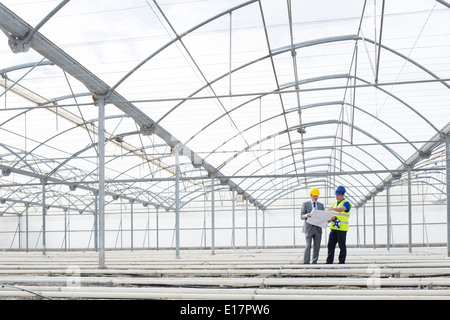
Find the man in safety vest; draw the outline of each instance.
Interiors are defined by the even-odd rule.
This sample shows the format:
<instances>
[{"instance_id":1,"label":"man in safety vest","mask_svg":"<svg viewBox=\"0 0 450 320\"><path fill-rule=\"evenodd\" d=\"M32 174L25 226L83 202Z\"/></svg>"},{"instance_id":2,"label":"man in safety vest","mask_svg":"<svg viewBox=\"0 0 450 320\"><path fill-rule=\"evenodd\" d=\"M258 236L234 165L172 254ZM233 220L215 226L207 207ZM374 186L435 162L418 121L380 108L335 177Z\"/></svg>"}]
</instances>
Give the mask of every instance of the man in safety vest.
<instances>
[{"instance_id":1,"label":"man in safety vest","mask_svg":"<svg viewBox=\"0 0 450 320\"><path fill-rule=\"evenodd\" d=\"M328 211L335 211L336 213L330 220L330 225L331 231L329 235L328 248L328 254L326 262L328 264L332 264L334 259L335 247L338 242L340 250L339 259L339 263L344 265L345 261L347 252L346 245L346 240L351 207L352 207L348 200L345 199L345 195L346 191L345 187L340 186L335 190L336 200L332 208L325 209Z\"/></svg>"}]
</instances>

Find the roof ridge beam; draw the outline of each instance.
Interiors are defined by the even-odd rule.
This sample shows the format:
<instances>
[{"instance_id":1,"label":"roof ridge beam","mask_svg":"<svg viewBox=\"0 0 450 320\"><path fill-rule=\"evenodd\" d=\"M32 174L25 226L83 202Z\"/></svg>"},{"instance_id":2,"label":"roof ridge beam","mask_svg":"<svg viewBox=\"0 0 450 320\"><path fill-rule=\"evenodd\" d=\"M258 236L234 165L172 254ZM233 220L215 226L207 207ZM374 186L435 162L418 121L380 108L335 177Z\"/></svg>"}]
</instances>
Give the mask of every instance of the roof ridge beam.
<instances>
[{"instance_id":1,"label":"roof ridge beam","mask_svg":"<svg viewBox=\"0 0 450 320\"><path fill-rule=\"evenodd\" d=\"M146 114L110 87L94 74L41 34L37 32L30 41L30 47L43 56L84 84L94 97L94 102L100 97L105 98L105 103L111 103L128 115L140 126L143 133L153 133L157 135L173 148L183 149L183 155L188 155L194 160L196 164L200 163L206 171L220 179L222 175L215 167L205 161L189 148L153 120ZM7 34L8 38L24 39L30 31L32 27L0 2L0 28ZM230 187L239 190L240 188L230 180L229 183ZM255 2L250 0L248 3Z\"/></svg>"}]
</instances>

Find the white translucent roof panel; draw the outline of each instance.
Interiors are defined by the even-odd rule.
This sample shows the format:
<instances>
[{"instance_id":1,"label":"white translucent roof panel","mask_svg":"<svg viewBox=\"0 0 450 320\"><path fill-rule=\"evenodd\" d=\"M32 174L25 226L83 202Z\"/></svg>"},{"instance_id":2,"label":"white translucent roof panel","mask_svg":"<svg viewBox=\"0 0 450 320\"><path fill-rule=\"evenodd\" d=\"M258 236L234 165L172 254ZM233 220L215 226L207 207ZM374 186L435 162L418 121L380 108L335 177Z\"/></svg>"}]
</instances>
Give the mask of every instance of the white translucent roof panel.
<instances>
[{"instance_id":1,"label":"white translucent roof panel","mask_svg":"<svg viewBox=\"0 0 450 320\"><path fill-rule=\"evenodd\" d=\"M98 111L92 96L109 93L116 98L107 100L105 127L106 131L106 180L109 193L170 208L174 206L175 145L185 146L181 159L182 204L203 196L212 174L232 189L242 192L260 207L265 207L292 191L300 190L304 195L314 185L331 190L341 183L353 191L351 200L358 205L393 181L401 181L396 172L406 175L407 166L421 164L423 169L435 165L440 175L440 163L421 163L426 157L441 158L443 137L449 134L450 103L450 8L437 1L316 1L243 0L155 1L69 1L43 24L21 53L13 53L7 41L17 42L42 21L61 1L30 2L5 0L1 4L3 40L0 44L0 113L2 182L8 185L2 194L11 194L23 183L39 187L42 179L53 178L52 183L77 186L81 197L95 190L98 177ZM49 54L50 49L59 50L56 56ZM100 86L106 92L94 92Z\"/></svg>"}]
</instances>

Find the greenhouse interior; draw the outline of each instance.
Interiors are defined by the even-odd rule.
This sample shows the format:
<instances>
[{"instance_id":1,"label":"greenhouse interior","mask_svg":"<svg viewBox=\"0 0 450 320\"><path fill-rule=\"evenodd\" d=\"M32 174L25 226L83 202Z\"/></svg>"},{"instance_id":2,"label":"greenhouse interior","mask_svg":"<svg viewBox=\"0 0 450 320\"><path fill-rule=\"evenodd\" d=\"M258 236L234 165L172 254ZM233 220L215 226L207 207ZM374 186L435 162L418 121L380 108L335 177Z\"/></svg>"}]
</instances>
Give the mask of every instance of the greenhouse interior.
<instances>
[{"instance_id":1,"label":"greenhouse interior","mask_svg":"<svg viewBox=\"0 0 450 320\"><path fill-rule=\"evenodd\" d=\"M305 242L300 211L303 202L309 201L312 187L320 190L319 200L327 209L334 205L336 187L345 186L347 199L352 205L347 242L348 246L367 248L392 248L441 247L450 254L450 2L441 0L360 0L356 1L332 0L130 0L126 1L48 0L5 0L0 3L0 134L0 248L6 252L98 251L99 266L105 265L105 251L169 250L177 258L186 250L201 249L215 256L216 250L304 248Z\"/></svg>"}]
</instances>

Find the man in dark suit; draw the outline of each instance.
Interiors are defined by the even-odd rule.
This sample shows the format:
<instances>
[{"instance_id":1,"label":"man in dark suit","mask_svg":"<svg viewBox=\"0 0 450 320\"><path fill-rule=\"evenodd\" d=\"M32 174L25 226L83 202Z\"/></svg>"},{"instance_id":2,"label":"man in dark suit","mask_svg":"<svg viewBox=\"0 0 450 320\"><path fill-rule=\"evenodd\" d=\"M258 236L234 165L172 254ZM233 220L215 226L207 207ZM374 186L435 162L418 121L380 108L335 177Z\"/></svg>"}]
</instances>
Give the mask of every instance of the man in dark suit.
<instances>
[{"instance_id":1,"label":"man in dark suit","mask_svg":"<svg viewBox=\"0 0 450 320\"><path fill-rule=\"evenodd\" d=\"M309 224L307 220L310 216L311 211L316 210L324 210L324 205L317 201L320 194L318 188L312 188L310 191L311 200L303 203L301 211L301 219L305 220L303 227L303 233L305 233L306 241L306 246L304 256L304 264L310 264L311 246L313 241L313 258L312 263L316 264L318 260L320 248L321 239L322 235L322 228L314 225Z\"/></svg>"}]
</instances>

